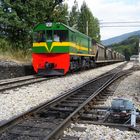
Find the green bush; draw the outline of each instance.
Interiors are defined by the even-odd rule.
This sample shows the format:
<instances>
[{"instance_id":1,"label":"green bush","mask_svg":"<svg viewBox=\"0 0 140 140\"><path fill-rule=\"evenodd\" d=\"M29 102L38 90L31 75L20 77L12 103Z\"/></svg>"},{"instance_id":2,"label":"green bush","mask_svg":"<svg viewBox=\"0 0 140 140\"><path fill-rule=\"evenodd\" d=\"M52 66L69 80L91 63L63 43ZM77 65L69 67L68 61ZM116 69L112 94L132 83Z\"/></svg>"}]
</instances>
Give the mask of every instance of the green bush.
<instances>
[{"instance_id":1,"label":"green bush","mask_svg":"<svg viewBox=\"0 0 140 140\"><path fill-rule=\"evenodd\" d=\"M15 44L10 43L10 41L1 38L0 41L0 56L1 56L0 58L4 59L8 59L8 60L10 59L18 61L29 62L31 62L31 56L32 50L30 48L32 47L26 47L26 50L25 47L19 46L18 45L18 44L13 43Z\"/></svg>"},{"instance_id":2,"label":"green bush","mask_svg":"<svg viewBox=\"0 0 140 140\"><path fill-rule=\"evenodd\" d=\"M4 39L0 39L0 50L1 52L5 52L12 48L12 47L9 42Z\"/></svg>"}]
</instances>

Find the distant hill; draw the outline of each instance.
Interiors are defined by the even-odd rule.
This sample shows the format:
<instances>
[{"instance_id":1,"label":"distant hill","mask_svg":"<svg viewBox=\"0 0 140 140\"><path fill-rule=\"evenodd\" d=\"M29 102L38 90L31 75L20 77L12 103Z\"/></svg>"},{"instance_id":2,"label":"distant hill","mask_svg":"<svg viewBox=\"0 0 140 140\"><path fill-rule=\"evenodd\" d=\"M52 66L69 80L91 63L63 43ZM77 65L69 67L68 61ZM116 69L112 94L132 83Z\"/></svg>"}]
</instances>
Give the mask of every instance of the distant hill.
<instances>
[{"instance_id":1,"label":"distant hill","mask_svg":"<svg viewBox=\"0 0 140 140\"><path fill-rule=\"evenodd\" d=\"M130 60L130 57L133 55L138 55L139 40L139 35L136 35L132 36L126 39L119 43L115 43L107 46L108 47L113 48L113 50L117 50L115 51L119 52L124 55L126 60Z\"/></svg>"},{"instance_id":2,"label":"distant hill","mask_svg":"<svg viewBox=\"0 0 140 140\"><path fill-rule=\"evenodd\" d=\"M128 33L115 37L105 40L102 41L102 44L107 46L108 45L109 45L121 42L126 39L132 36L139 36L140 38L140 30L138 31L136 31Z\"/></svg>"}]
</instances>

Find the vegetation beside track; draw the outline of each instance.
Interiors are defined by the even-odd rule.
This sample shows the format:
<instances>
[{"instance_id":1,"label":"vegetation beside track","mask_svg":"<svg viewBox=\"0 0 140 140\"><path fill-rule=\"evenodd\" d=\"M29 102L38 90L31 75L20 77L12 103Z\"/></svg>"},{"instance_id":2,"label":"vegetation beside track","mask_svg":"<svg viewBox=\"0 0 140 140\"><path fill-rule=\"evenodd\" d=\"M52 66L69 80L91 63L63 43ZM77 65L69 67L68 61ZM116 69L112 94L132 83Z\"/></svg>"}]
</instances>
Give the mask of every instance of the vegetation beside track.
<instances>
[{"instance_id":1,"label":"vegetation beside track","mask_svg":"<svg viewBox=\"0 0 140 140\"><path fill-rule=\"evenodd\" d=\"M84 2L80 9L76 0L75 0L74 4L71 10L69 12L68 5L65 0L39 0L25 1L27 0L19 1L12 0L10 1L2 1L4 0L0 1L0 8L1 6L0 13L0 46L0 59L4 58L5 59L13 59L21 61L31 61L31 57L32 37L32 31L33 27L39 23L48 22L61 22L70 26L80 31L85 34L86 34L87 31L85 30L88 25L88 28L89 36L99 41L100 41L100 31L98 19L94 17L92 13L85 3L86 2Z\"/></svg>"},{"instance_id":2,"label":"vegetation beside track","mask_svg":"<svg viewBox=\"0 0 140 140\"><path fill-rule=\"evenodd\" d=\"M13 45L11 45L10 41L1 38L0 41L0 59L3 60L8 60L13 61L19 63L19 62L22 63L30 63L31 61L31 53L32 53L31 49L21 49L20 47L16 47L13 43Z\"/></svg>"}]
</instances>

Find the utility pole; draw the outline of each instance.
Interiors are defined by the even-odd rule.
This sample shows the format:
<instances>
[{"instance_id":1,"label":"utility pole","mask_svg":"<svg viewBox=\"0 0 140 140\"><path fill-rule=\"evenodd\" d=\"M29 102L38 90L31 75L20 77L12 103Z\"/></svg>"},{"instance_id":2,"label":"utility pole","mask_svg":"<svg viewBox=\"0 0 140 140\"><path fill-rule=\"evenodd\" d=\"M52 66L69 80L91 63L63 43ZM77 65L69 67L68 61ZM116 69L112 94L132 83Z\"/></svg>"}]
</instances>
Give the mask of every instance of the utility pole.
<instances>
[{"instance_id":1,"label":"utility pole","mask_svg":"<svg viewBox=\"0 0 140 140\"><path fill-rule=\"evenodd\" d=\"M86 23L86 33L88 37L88 20Z\"/></svg>"},{"instance_id":2,"label":"utility pole","mask_svg":"<svg viewBox=\"0 0 140 140\"><path fill-rule=\"evenodd\" d=\"M139 54L139 64L140 62L140 38L139 41L139 50L138 48Z\"/></svg>"}]
</instances>

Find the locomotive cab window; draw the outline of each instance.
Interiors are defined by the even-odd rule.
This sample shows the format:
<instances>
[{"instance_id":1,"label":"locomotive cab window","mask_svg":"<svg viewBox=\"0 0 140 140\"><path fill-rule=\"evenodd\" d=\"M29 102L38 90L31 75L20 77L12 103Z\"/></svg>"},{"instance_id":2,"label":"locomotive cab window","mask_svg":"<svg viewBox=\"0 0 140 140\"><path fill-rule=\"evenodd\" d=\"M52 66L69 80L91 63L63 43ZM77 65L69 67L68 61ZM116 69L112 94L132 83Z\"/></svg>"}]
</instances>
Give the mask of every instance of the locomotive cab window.
<instances>
[{"instance_id":1,"label":"locomotive cab window","mask_svg":"<svg viewBox=\"0 0 140 140\"><path fill-rule=\"evenodd\" d=\"M46 32L46 36L47 42L53 41L52 40L52 30L47 30Z\"/></svg>"},{"instance_id":2,"label":"locomotive cab window","mask_svg":"<svg viewBox=\"0 0 140 140\"><path fill-rule=\"evenodd\" d=\"M46 40L45 35L45 31L37 31L39 32L34 32L34 42L44 42Z\"/></svg>"},{"instance_id":3,"label":"locomotive cab window","mask_svg":"<svg viewBox=\"0 0 140 140\"><path fill-rule=\"evenodd\" d=\"M57 42L61 42L68 41L68 31L64 30L56 30L55 29L54 34L53 40Z\"/></svg>"}]
</instances>

